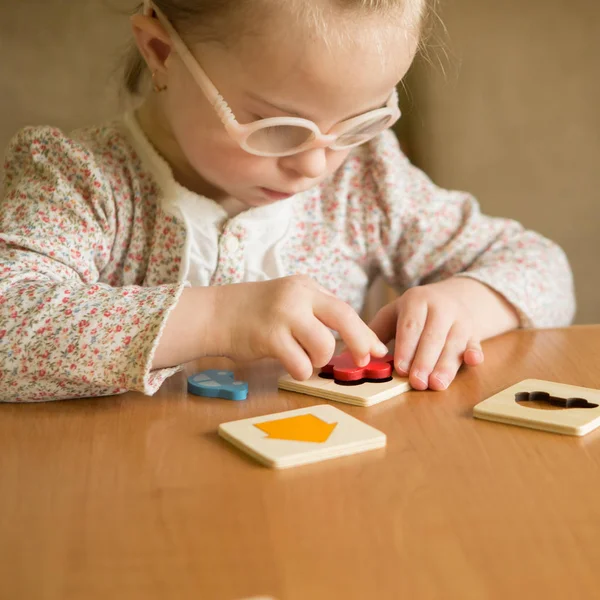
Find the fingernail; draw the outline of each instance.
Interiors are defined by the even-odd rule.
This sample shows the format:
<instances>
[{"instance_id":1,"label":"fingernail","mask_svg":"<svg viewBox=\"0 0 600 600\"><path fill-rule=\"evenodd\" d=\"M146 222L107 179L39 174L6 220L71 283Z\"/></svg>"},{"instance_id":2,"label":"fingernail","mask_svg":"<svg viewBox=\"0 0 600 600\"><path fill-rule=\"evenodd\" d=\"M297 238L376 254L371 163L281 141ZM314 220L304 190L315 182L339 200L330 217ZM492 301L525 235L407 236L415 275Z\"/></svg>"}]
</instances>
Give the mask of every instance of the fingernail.
<instances>
[{"instance_id":1,"label":"fingernail","mask_svg":"<svg viewBox=\"0 0 600 600\"><path fill-rule=\"evenodd\" d=\"M377 345L376 351L381 354L384 355L388 353L388 349L387 346L382 343L381 343Z\"/></svg>"},{"instance_id":2,"label":"fingernail","mask_svg":"<svg viewBox=\"0 0 600 600\"><path fill-rule=\"evenodd\" d=\"M369 355L358 360L356 364L358 365L356 366L363 367L370 363L370 359Z\"/></svg>"},{"instance_id":3,"label":"fingernail","mask_svg":"<svg viewBox=\"0 0 600 600\"><path fill-rule=\"evenodd\" d=\"M414 378L418 380L420 382L427 386L429 384L428 383L423 373L416 371L418 372L414 373Z\"/></svg>"},{"instance_id":4,"label":"fingernail","mask_svg":"<svg viewBox=\"0 0 600 600\"><path fill-rule=\"evenodd\" d=\"M396 367L396 369L399 373L407 375L408 373L409 366L407 362L400 362Z\"/></svg>"},{"instance_id":5,"label":"fingernail","mask_svg":"<svg viewBox=\"0 0 600 600\"><path fill-rule=\"evenodd\" d=\"M436 374L434 377L440 384L443 388L444 389L446 389L449 385L449 381L446 377L446 376L440 374Z\"/></svg>"}]
</instances>

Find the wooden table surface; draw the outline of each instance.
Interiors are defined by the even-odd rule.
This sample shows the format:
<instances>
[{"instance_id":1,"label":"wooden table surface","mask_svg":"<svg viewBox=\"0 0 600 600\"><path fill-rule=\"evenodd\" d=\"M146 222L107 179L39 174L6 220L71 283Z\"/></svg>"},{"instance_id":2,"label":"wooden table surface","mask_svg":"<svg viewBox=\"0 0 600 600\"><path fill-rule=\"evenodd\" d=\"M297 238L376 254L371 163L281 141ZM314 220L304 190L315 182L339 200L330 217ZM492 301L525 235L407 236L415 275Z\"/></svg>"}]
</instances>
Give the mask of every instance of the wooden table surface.
<instances>
[{"instance_id":1,"label":"wooden table surface","mask_svg":"<svg viewBox=\"0 0 600 600\"><path fill-rule=\"evenodd\" d=\"M388 434L388 448L282 471L264 468L220 439L215 430L223 422L321 403L319 399L275 390L280 370L272 361L237 369L237 375L249 381L251 394L245 403L188 397L183 372L169 380L153 399L135 393L117 397L40 404L0 406L0 598L8 600L155 600L233 600L265 594L281 600L361 599L411 599L475 600L521 598L600 598L600 430L578 439L473 419L472 406L492 394L525 378L541 378L600 389L600 325L555 330L514 332L484 343L485 365L463 370L447 392L412 392L370 408L335 405ZM228 361L204 360L187 369L188 375L199 368L228 367Z\"/></svg>"}]
</instances>

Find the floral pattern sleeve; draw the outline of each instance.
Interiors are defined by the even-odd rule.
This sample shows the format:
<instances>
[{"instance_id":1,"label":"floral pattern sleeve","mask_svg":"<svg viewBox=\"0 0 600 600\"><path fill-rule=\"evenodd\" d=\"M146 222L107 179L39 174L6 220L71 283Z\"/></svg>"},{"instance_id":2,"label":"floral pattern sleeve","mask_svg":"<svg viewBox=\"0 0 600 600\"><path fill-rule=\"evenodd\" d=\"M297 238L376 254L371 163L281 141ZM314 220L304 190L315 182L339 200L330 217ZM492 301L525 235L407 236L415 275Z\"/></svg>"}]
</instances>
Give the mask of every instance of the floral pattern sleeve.
<instances>
[{"instance_id":1,"label":"floral pattern sleeve","mask_svg":"<svg viewBox=\"0 0 600 600\"><path fill-rule=\"evenodd\" d=\"M7 151L4 166L3 190L0 202L0 401L37 401L108 395L135 390L151 395L175 369L150 370L154 350L169 311L176 303L183 286L176 284L147 287L135 286L113 287L101 282L101 273L110 260L118 217L110 185L86 148L51 128L27 128L14 137Z\"/></svg>"},{"instance_id":2,"label":"floral pattern sleeve","mask_svg":"<svg viewBox=\"0 0 600 600\"><path fill-rule=\"evenodd\" d=\"M359 174L363 190L368 190L365 216L371 251L388 282L398 288L430 283L456 275L477 279L501 294L518 310L522 327L548 327L568 325L574 316L575 306L572 273L565 254L555 243L511 220L482 215L475 199L467 193L440 189L423 173L412 165L401 152L393 134L389 133L379 138Z\"/></svg>"}]
</instances>

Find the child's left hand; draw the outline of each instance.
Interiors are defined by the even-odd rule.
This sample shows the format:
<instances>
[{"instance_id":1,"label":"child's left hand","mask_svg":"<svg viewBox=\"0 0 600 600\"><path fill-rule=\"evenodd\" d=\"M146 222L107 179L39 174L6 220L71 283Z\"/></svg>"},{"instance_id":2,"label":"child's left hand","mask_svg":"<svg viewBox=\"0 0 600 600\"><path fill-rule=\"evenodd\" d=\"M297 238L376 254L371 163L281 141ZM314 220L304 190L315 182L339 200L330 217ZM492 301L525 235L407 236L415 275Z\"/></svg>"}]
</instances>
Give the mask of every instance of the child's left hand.
<instances>
[{"instance_id":1,"label":"child's left hand","mask_svg":"<svg viewBox=\"0 0 600 600\"><path fill-rule=\"evenodd\" d=\"M400 375L409 376L409 381L413 388L419 390L445 390L453 380L462 363L475 366L483 362L484 356L481 347L481 340L514 328L520 324L516 311L504 298L487 286L471 278L454 277L441 282L412 288L377 313L370 326L382 342L386 343L395 338L395 368Z\"/></svg>"}]
</instances>

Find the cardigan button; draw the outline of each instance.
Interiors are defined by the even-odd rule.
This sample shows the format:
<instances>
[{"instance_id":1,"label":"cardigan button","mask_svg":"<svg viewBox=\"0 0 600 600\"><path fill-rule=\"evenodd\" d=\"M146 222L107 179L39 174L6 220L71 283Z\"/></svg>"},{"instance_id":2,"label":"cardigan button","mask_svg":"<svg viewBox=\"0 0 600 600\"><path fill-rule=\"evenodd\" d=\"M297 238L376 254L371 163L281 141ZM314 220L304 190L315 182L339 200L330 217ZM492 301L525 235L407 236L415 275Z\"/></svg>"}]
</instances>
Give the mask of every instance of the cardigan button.
<instances>
[{"instance_id":1,"label":"cardigan button","mask_svg":"<svg viewBox=\"0 0 600 600\"><path fill-rule=\"evenodd\" d=\"M227 251L231 253L235 253L238 249L240 244L238 238L234 237L228 237L225 241L225 247Z\"/></svg>"}]
</instances>

